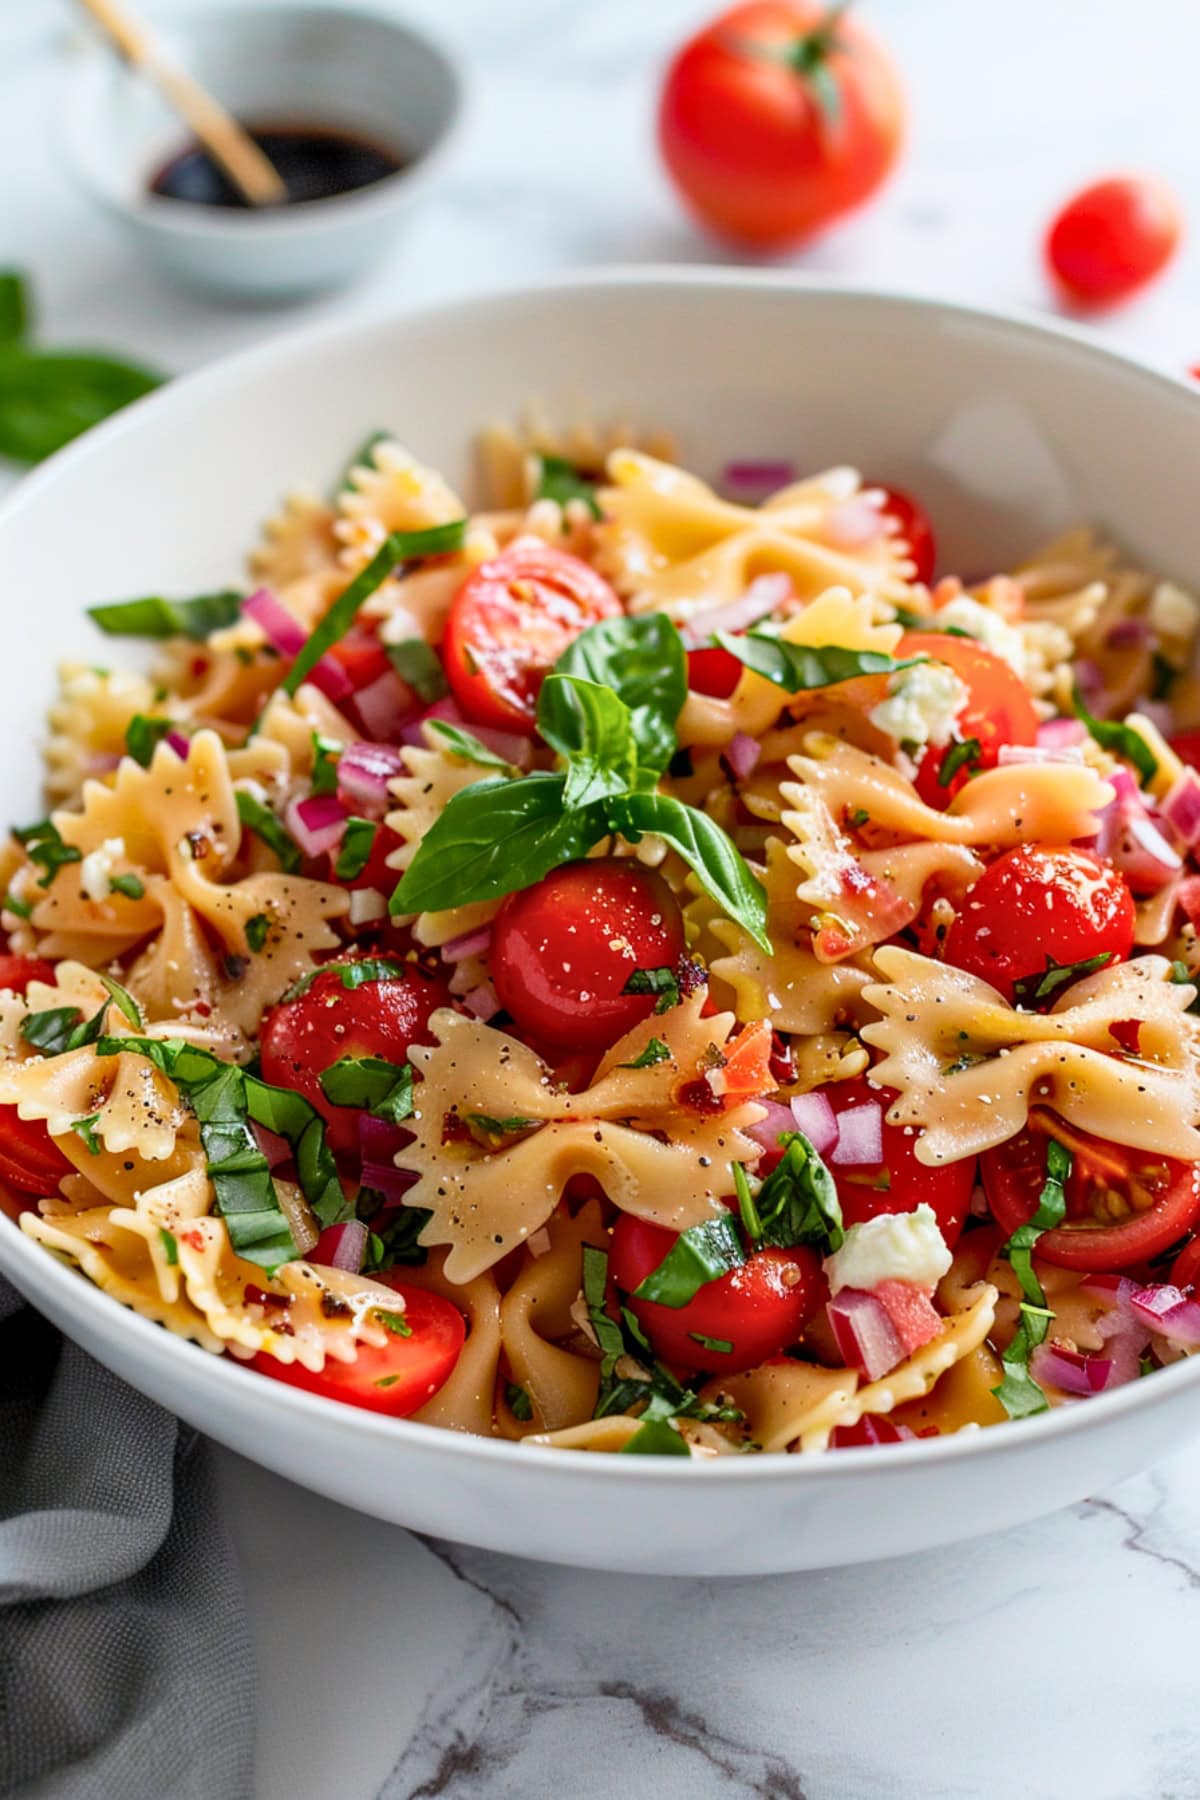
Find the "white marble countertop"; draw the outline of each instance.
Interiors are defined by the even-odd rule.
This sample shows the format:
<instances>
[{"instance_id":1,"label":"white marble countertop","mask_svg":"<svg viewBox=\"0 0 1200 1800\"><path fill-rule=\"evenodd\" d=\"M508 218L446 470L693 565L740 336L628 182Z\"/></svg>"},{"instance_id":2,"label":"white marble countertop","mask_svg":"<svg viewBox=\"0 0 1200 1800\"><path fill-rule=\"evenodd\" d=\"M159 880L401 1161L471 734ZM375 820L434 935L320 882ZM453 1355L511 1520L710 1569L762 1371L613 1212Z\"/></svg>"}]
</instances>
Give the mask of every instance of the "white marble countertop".
<instances>
[{"instance_id":1,"label":"white marble countertop","mask_svg":"<svg viewBox=\"0 0 1200 1800\"><path fill-rule=\"evenodd\" d=\"M866 1800L1007 1795L1114 1800L1200 1795L1193 1631L1200 1620L1200 1444L1118 1491L1006 1536L895 1563L751 1582L674 1582L546 1568L425 1541L343 1511L227 1454L220 1458L230 1517L243 1556L260 1665L259 1800L352 1800L528 1796ZM665 50L708 9L697 0L407 0L407 12L436 25L474 68L476 107L457 160L389 263L354 292L282 314L221 308L163 288L66 184L46 143L43 52L65 17L50 0L0 0L0 258L35 272L45 339L122 345L177 371L309 318L365 313L573 263L711 259L714 253L683 220L652 157L650 93ZM805 255L805 268L1002 304L1045 302L1036 251L1040 226L1058 198L1081 180L1134 161L1162 173L1194 208L1200 187L1193 93L1200 35L1195 7L1174 1L1012 0L1002 9L953 0L895 0L863 8L883 25L907 71L915 116L908 164L882 204ZM1185 366L1200 360L1200 256L1190 251L1156 292L1106 325L1115 340Z\"/></svg>"}]
</instances>

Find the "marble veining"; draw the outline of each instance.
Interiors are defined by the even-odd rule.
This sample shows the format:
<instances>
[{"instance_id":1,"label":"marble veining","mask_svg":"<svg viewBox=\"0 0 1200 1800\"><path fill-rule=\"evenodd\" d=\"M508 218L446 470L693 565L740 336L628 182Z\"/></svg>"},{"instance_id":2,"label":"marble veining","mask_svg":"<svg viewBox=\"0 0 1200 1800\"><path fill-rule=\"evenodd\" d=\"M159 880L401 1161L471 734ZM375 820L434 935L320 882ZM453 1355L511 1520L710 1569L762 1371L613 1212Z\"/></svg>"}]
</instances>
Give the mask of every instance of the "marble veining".
<instances>
[{"instance_id":1,"label":"marble veining","mask_svg":"<svg viewBox=\"0 0 1200 1800\"><path fill-rule=\"evenodd\" d=\"M349 1513L224 1454L222 1487L244 1563L259 1664L260 1753L255 1800L642 1800L1001 1800L1187 1800L1200 1794L1196 1653L1200 1616L1200 1444L1119 1490L1002 1536L896 1562L755 1581L670 1581L552 1569L415 1537ZM403 0L403 10L437 28L471 65L476 102L457 158L390 261L352 292L279 315L221 307L166 288L140 266L59 172L46 131L45 49L67 12L0 3L0 166L19 173L0 198L2 259L35 271L45 341L112 343L179 371L312 318L357 316L580 262L726 260L680 214L652 157L652 86L672 44L710 8L699 0ZM915 118L908 160L885 202L810 249L799 265L835 277L1031 307L1046 303L1036 249L1039 226L1071 185L1136 157L1195 200L1196 9L1177 0L1011 1L1002 11L954 0L862 0L904 62ZM1189 249L1170 281L1104 325L1114 341L1180 368L1200 360L1200 257Z\"/></svg>"}]
</instances>

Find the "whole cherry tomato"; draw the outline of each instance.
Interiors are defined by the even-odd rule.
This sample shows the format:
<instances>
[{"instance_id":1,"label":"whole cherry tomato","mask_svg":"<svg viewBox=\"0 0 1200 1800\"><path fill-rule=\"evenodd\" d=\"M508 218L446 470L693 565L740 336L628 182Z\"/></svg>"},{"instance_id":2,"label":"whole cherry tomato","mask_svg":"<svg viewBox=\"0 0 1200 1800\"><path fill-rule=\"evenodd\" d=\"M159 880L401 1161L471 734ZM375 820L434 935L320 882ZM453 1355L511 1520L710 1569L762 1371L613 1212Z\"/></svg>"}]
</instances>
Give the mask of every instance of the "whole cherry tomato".
<instances>
[{"instance_id":1,"label":"whole cherry tomato","mask_svg":"<svg viewBox=\"0 0 1200 1800\"><path fill-rule=\"evenodd\" d=\"M895 67L881 44L854 16L804 0L752 0L721 15L682 48L669 69L660 100L659 144L668 169L683 197L705 225L724 237L762 248L782 247L804 240L867 199L881 185L896 161L903 133L904 101Z\"/></svg>"},{"instance_id":2,"label":"whole cherry tomato","mask_svg":"<svg viewBox=\"0 0 1200 1800\"><path fill-rule=\"evenodd\" d=\"M969 890L945 941L945 960L981 978L1013 1000L1014 984L1045 975L1044 992L1024 995L1025 1004L1047 1005L1059 998L1066 984L1053 981L1053 970L1103 956L1109 964L1127 960L1133 945L1136 906L1120 873L1085 850L1024 845L1001 854Z\"/></svg>"},{"instance_id":3,"label":"whole cherry tomato","mask_svg":"<svg viewBox=\"0 0 1200 1800\"><path fill-rule=\"evenodd\" d=\"M1133 176L1105 179L1084 189L1068 201L1051 224L1046 239L1046 259L1055 282L1070 302L1089 307L1103 307L1125 299L1159 274L1173 256L1182 234L1182 216L1173 195L1159 182L1149 178Z\"/></svg>"},{"instance_id":4,"label":"whole cherry tomato","mask_svg":"<svg viewBox=\"0 0 1200 1800\"><path fill-rule=\"evenodd\" d=\"M538 691L547 672L585 628L621 613L620 601L603 577L582 560L532 537L519 539L495 557L477 566L462 584L451 608L442 649L446 674L458 704L468 719L486 725L533 734Z\"/></svg>"},{"instance_id":5,"label":"whole cherry tomato","mask_svg":"<svg viewBox=\"0 0 1200 1800\"><path fill-rule=\"evenodd\" d=\"M684 949L684 931L678 903L661 877L630 858L600 858L566 864L505 901L492 929L491 974L498 996L521 1029L542 1044L561 1049L604 1049L652 1014L658 997L654 991L628 993L627 984L636 971L675 970Z\"/></svg>"}]
</instances>

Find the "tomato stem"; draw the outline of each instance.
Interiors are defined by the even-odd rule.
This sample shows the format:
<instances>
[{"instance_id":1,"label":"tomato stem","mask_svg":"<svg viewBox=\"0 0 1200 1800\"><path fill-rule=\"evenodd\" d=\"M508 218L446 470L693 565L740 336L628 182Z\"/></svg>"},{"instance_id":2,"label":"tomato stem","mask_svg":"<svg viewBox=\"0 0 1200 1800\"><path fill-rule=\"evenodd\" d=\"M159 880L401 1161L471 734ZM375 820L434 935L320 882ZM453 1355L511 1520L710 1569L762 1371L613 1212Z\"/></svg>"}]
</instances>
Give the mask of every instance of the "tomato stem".
<instances>
[{"instance_id":1,"label":"tomato stem","mask_svg":"<svg viewBox=\"0 0 1200 1800\"><path fill-rule=\"evenodd\" d=\"M841 109L841 95L837 82L828 65L830 57L837 51L849 51L850 47L838 34L838 25L852 0L835 0L812 29L785 43L772 43L740 37L732 41L731 47L750 57L785 66L801 77L811 89L819 110L828 124L833 125L839 120Z\"/></svg>"}]
</instances>

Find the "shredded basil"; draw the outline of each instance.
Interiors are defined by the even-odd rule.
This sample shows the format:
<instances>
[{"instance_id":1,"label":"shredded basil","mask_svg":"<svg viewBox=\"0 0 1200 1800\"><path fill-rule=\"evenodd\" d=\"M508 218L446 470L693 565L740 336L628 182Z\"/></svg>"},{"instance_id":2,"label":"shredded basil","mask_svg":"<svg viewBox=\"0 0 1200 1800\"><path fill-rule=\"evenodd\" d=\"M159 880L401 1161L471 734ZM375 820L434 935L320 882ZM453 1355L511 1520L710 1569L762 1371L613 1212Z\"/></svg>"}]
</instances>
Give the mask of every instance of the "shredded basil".
<instances>
[{"instance_id":1,"label":"shredded basil","mask_svg":"<svg viewBox=\"0 0 1200 1800\"><path fill-rule=\"evenodd\" d=\"M373 1308L373 1316L379 1320L390 1333L402 1337L411 1337L413 1333L413 1328L403 1315L390 1310L379 1308Z\"/></svg>"},{"instance_id":2,"label":"shredded basil","mask_svg":"<svg viewBox=\"0 0 1200 1800\"><path fill-rule=\"evenodd\" d=\"M465 538L466 518L416 531L391 533L373 558L335 601L299 651L282 685L284 691L292 696L321 657L346 634L363 604L397 568L432 556L448 554L460 549Z\"/></svg>"},{"instance_id":3,"label":"shredded basil","mask_svg":"<svg viewBox=\"0 0 1200 1800\"><path fill-rule=\"evenodd\" d=\"M1137 771L1142 787L1146 786L1158 772L1158 761L1144 740L1134 728L1122 722L1097 719L1088 709L1076 684L1073 689L1072 700L1075 713L1095 741L1111 753L1129 762Z\"/></svg>"},{"instance_id":4,"label":"shredded basil","mask_svg":"<svg viewBox=\"0 0 1200 1800\"><path fill-rule=\"evenodd\" d=\"M145 896L144 882L135 874L128 872L109 878L109 893L116 893L132 900L139 900Z\"/></svg>"},{"instance_id":5,"label":"shredded basil","mask_svg":"<svg viewBox=\"0 0 1200 1800\"><path fill-rule=\"evenodd\" d=\"M352 477L356 469L376 467L374 452L380 444L391 440L393 434L385 430L375 430L358 447L347 463L334 491L334 500L351 491L354 485Z\"/></svg>"},{"instance_id":6,"label":"shredded basil","mask_svg":"<svg viewBox=\"0 0 1200 1800\"><path fill-rule=\"evenodd\" d=\"M344 990L351 991L370 982L406 978L410 972L404 964L393 959L365 957L354 961L334 961L319 966L298 979L282 996L282 1002L287 1003L301 998L322 975L337 975Z\"/></svg>"},{"instance_id":7,"label":"shredded basil","mask_svg":"<svg viewBox=\"0 0 1200 1800\"><path fill-rule=\"evenodd\" d=\"M371 1273L388 1269L396 1265L419 1266L427 1262L428 1252L418 1241L420 1234L432 1216L428 1210L414 1207L400 1207L380 1230L370 1232L363 1272ZM363 1211L364 1195L370 1195L370 1190L359 1190L359 1213Z\"/></svg>"},{"instance_id":8,"label":"shredded basil","mask_svg":"<svg viewBox=\"0 0 1200 1800\"><path fill-rule=\"evenodd\" d=\"M339 852L335 864L334 873L340 880L352 880L360 876L371 856L378 830L377 823L364 818L352 816L347 821Z\"/></svg>"},{"instance_id":9,"label":"shredded basil","mask_svg":"<svg viewBox=\"0 0 1200 1800\"><path fill-rule=\"evenodd\" d=\"M450 690L441 660L436 649L422 638L414 638L384 645L390 663L403 680L427 704L443 699Z\"/></svg>"},{"instance_id":10,"label":"shredded basil","mask_svg":"<svg viewBox=\"0 0 1200 1800\"><path fill-rule=\"evenodd\" d=\"M270 932L270 921L266 914L260 913L248 918L245 925L245 935L248 947L252 953L257 954L262 951Z\"/></svg>"},{"instance_id":11,"label":"shredded basil","mask_svg":"<svg viewBox=\"0 0 1200 1800\"><path fill-rule=\"evenodd\" d=\"M944 788L950 785L961 769L973 770L977 767L982 753L980 741L975 736L951 744L946 750L937 773L937 785Z\"/></svg>"},{"instance_id":12,"label":"shredded basil","mask_svg":"<svg viewBox=\"0 0 1200 1800\"><path fill-rule=\"evenodd\" d=\"M314 729L311 735L313 759L311 790L314 796L325 796L336 792L338 781L338 764L343 747L338 741L324 736Z\"/></svg>"},{"instance_id":13,"label":"shredded basil","mask_svg":"<svg viewBox=\"0 0 1200 1800\"><path fill-rule=\"evenodd\" d=\"M1026 1417L1047 1410L1048 1404L1043 1391L1030 1372L1028 1363L1033 1350L1045 1340L1054 1313L1047 1306L1046 1295L1032 1267L1032 1250L1042 1233L1060 1226L1065 1215L1065 1183L1070 1175L1073 1159L1070 1151L1053 1138L1047 1142L1046 1173L1037 1208L1029 1221L1015 1230L1001 1249L1016 1275L1023 1298L1018 1326L1008 1347L1002 1352L1003 1380L993 1391L1010 1418Z\"/></svg>"},{"instance_id":14,"label":"shredded basil","mask_svg":"<svg viewBox=\"0 0 1200 1800\"><path fill-rule=\"evenodd\" d=\"M523 1422L527 1422L533 1419L533 1404L525 1388L509 1381L505 1387L505 1399L509 1409L515 1418Z\"/></svg>"},{"instance_id":15,"label":"shredded basil","mask_svg":"<svg viewBox=\"0 0 1200 1800\"><path fill-rule=\"evenodd\" d=\"M82 1139L89 1153L94 1156L100 1154L101 1144L95 1128L100 1118L100 1113L96 1112L88 1116L72 1121L71 1127Z\"/></svg>"},{"instance_id":16,"label":"shredded basil","mask_svg":"<svg viewBox=\"0 0 1200 1800\"><path fill-rule=\"evenodd\" d=\"M639 968L631 972L622 990L624 994L641 996L646 995L657 996L654 1012L656 1017L679 1005L681 996L676 969L664 966L655 968Z\"/></svg>"},{"instance_id":17,"label":"shredded basil","mask_svg":"<svg viewBox=\"0 0 1200 1800\"><path fill-rule=\"evenodd\" d=\"M3 907L18 917L27 920L32 916L32 904L19 898L10 889L4 898Z\"/></svg>"},{"instance_id":18,"label":"shredded basil","mask_svg":"<svg viewBox=\"0 0 1200 1800\"><path fill-rule=\"evenodd\" d=\"M1084 978L1107 966L1114 958L1115 952L1100 952L1093 956L1070 964L1059 964L1047 953L1045 970L1016 979L1012 984L1014 1004L1030 1009L1038 1008L1056 999L1062 990L1076 981Z\"/></svg>"},{"instance_id":19,"label":"shredded basil","mask_svg":"<svg viewBox=\"0 0 1200 1800\"><path fill-rule=\"evenodd\" d=\"M669 1401L653 1398L642 1414L639 1428L621 1448L620 1454L676 1455L691 1456L688 1446L669 1416L662 1416L669 1408Z\"/></svg>"},{"instance_id":20,"label":"shredded basil","mask_svg":"<svg viewBox=\"0 0 1200 1800\"><path fill-rule=\"evenodd\" d=\"M734 1184L750 1235L760 1243L782 1248L811 1244L826 1255L839 1249L844 1239L841 1209L834 1180L816 1149L799 1131L782 1134L779 1140L784 1154L772 1172L758 1185L734 1164ZM742 1193L749 1196L755 1219L748 1218Z\"/></svg>"},{"instance_id":21,"label":"shredded basil","mask_svg":"<svg viewBox=\"0 0 1200 1800\"><path fill-rule=\"evenodd\" d=\"M501 1118L479 1112L471 1112L465 1115L469 1123L488 1136L499 1138L516 1134L530 1129L539 1124L539 1120L517 1115Z\"/></svg>"},{"instance_id":22,"label":"shredded basil","mask_svg":"<svg viewBox=\"0 0 1200 1800\"><path fill-rule=\"evenodd\" d=\"M871 815L867 809L862 807L856 807L847 816L847 822L853 829L859 829L869 823Z\"/></svg>"},{"instance_id":23,"label":"shredded basil","mask_svg":"<svg viewBox=\"0 0 1200 1800\"><path fill-rule=\"evenodd\" d=\"M731 1167L741 1220L748 1237L755 1243L763 1238L763 1222L758 1212L753 1190L745 1169L741 1164L733 1163Z\"/></svg>"},{"instance_id":24,"label":"shredded basil","mask_svg":"<svg viewBox=\"0 0 1200 1800\"><path fill-rule=\"evenodd\" d=\"M13 834L23 845L30 860L44 871L37 884L40 888L48 889L61 866L82 861L82 852L78 847L64 842L58 829L49 818L28 827L14 828Z\"/></svg>"},{"instance_id":25,"label":"shredded basil","mask_svg":"<svg viewBox=\"0 0 1200 1800\"><path fill-rule=\"evenodd\" d=\"M662 1062L671 1060L671 1052L667 1045L657 1038L652 1037L643 1051L633 1060L616 1065L618 1067L633 1070L637 1070L656 1066Z\"/></svg>"},{"instance_id":26,"label":"shredded basil","mask_svg":"<svg viewBox=\"0 0 1200 1800\"><path fill-rule=\"evenodd\" d=\"M173 723L169 718L154 717L139 713L134 715L126 729L124 743L126 752L143 768L149 767L157 746L173 728Z\"/></svg>"},{"instance_id":27,"label":"shredded basil","mask_svg":"<svg viewBox=\"0 0 1200 1800\"><path fill-rule=\"evenodd\" d=\"M246 828L254 833L277 857L285 872L294 873L300 868L302 859L299 847L270 808L244 789L236 789L236 802L239 819Z\"/></svg>"},{"instance_id":28,"label":"shredded basil","mask_svg":"<svg viewBox=\"0 0 1200 1800\"><path fill-rule=\"evenodd\" d=\"M576 465L561 456L542 454L537 457L537 482L535 498L552 500L564 507L573 500L582 500L596 520L601 516L594 483L584 477Z\"/></svg>"},{"instance_id":29,"label":"shredded basil","mask_svg":"<svg viewBox=\"0 0 1200 1800\"><path fill-rule=\"evenodd\" d=\"M168 1266L176 1266L179 1260L177 1239L173 1233L164 1227L159 1227L159 1238Z\"/></svg>"},{"instance_id":30,"label":"shredded basil","mask_svg":"<svg viewBox=\"0 0 1200 1800\"><path fill-rule=\"evenodd\" d=\"M449 721L432 718L425 723L444 740L449 753L478 766L497 769L508 775L514 775L519 773L514 766L486 745L471 732Z\"/></svg>"},{"instance_id":31,"label":"shredded basil","mask_svg":"<svg viewBox=\"0 0 1200 1800\"><path fill-rule=\"evenodd\" d=\"M733 1349L732 1341L713 1337L699 1332L689 1332L688 1336L702 1347L714 1353L721 1354L731 1354Z\"/></svg>"},{"instance_id":32,"label":"shredded basil","mask_svg":"<svg viewBox=\"0 0 1200 1800\"><path fill-rule=\"evenodd\" d=\"M661 1263L645 1277L634 1291L634 1298L654 1302L675 1309L686 1306L701 1288L743 1264L747 1258L730 1216L709 1220L680 1232Z\"/></svg>"},{"instance_id":33,"label":"shredded basil","mask_svg":"<svg viewBox=\"0 0 1200 1800\"><path fill-rule=\"evenodd\" d=\"M88 614L106 635L142 637L156 639L185 636L197 642L206 640L212 632L232 626L241 615L242 594L230 589L182 600L171 600L157 595L89 607Z\"/></svg>"},{"instance_id":34,"label":"shredded basil","mask_svg":"<svg viewBox=\"0 0 1200 1800\"><path fill-rule=\"evenodd\" d=\"M90 1020L85 1020L80 1009L74 1006L60 1007L26 1015L18 1028L26 1041L44 1056L60 1055L97 1042L102 1036L109 1005L115 1003L126 1019L138 1029L143 1025L140 1010L125 988L101 973L98 977L108 991L110 998L104 1002Z\"/></svg>"},{"instance_id":35,"label":"shredded basil","mask_svg":"<svg viewBox=\"0 0 1200 1800\"><path fill-rule=\"evenodd\" d=\"M745 634L715 633L714 642L754 672L790 693L820 689L866 675L893 674L928 659L923 656L898 660L880 652L853 650L837 646L811 647L792 643L768 633L751 631Z\"/></svg>"},{"instance_id":36,"label":"shredded basil","mask_svg":"<svg viewBox=\"0 0 1200 1800\"><path fill-rule=\"evenodd\" d=\"M413 1109L413 1071L407 1063L397 1064L380 1058L346 1055L324 1070L319 1078L323 1093L333 1104L354 1107L398 1125L411 1116Z\"/></svg>"}]
</instances>

